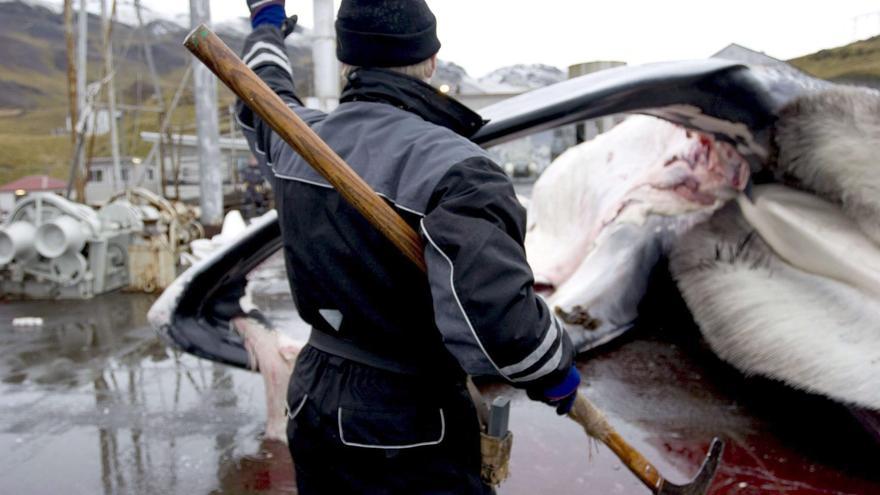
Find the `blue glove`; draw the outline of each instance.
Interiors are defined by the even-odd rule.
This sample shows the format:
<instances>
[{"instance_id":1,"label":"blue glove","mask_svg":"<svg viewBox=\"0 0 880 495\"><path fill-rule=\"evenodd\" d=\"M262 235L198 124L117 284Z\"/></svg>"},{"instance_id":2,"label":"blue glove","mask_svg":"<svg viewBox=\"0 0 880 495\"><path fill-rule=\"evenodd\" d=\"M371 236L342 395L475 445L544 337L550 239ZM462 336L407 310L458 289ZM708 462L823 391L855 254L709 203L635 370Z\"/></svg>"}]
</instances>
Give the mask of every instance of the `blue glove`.
<instances>
[{"instance_id":1,"label":"blue glove","mask_svg":"<svg viewBox=\"0 0 880 495\"><path fill-rule=\"evenodd\" d=\"M260 25L265 24L269 24L281 28L284 23L286 18L285 9L285 0L246 0L250 13L252 28L256 28Z\"/></svg>"},{"instance_id":2,"label":"blue glove","mask_svg":"<svg viewBox=\"0 0 880 495\"><path fill-rule=\"evenodd\" d=\"M573 364L568 373L560 382L555 385L541 389L531 389L527 390L527 394L531 399L543 402L556 408L557 414L562 415L568 414L572 408L577 394L578 387L581 381L580 373Z\"/></svg>"}]
</instances>

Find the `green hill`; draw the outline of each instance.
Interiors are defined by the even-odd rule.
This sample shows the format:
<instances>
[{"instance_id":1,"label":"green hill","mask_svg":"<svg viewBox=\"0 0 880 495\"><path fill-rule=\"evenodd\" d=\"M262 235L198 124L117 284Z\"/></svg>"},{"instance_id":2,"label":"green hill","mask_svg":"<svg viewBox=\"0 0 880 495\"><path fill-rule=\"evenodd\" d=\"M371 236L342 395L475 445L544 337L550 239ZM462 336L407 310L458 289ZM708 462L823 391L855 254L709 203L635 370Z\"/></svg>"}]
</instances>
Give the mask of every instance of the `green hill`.
<instances>
[{"instance_id":1,"label":"green hill","mask_svg":"<svg viewBox=\"0 0 880 495\"><path fill-rule=\"evenodd\" d=\"M789 63L806 72L817 77L838 82L861 84L880 88L880 35L868 39L859 41L840 47L822 50L815 53L790 60Z\"/></svg>"}]
</instances>

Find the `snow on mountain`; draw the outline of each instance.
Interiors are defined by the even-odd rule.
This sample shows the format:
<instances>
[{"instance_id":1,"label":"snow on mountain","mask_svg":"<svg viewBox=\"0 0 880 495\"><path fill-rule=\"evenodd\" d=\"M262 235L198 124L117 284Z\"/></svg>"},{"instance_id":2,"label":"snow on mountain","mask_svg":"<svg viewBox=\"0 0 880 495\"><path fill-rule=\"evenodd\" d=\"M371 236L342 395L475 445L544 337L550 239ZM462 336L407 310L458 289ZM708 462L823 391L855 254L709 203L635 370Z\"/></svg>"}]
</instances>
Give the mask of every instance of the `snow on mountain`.
<instances>
[{"instance_id":1,"label":"snow on mountain","mask_svg":"<svg viewBox=\"0 0 880 495\"><path fill-rule=\"evenodd\" d=\"M469 75L464 68L450 61L438 60L437 71L432 81L435 86L439 86L443 84L449 85L453 94L501 94L512 93L516 94L556 83L566 79L565 73L556 67L540 64L521 64L500 68L481 78L476 79Z\"/></svg>"},{"instance_id":2,"label":"snow on mountain","mask_svg":"<svg viewBox=\"0 0 880 495\"><path fill-rule=\"evenodd\" d=\"M50 11L55 14L59 14L63 12L63 1L59 0L0 0L0 3L13 3L15 2L22 3L36 7L41 7Z\"/></svg>"},{"instance_id":3,"label":"snow on mountain","mask_svg":"<svg viewBox=\"0 0 880 495\"><path fill-rule=\"evenodd\" d=\"M560 82L566 79L566 74L561 70L555 67L543 64L519 64L498 69L478 79L481 86L494 93L520 92L546 86Z\"/></svg>"},{"instance_id":4,"label":"snow on mountain","mask_svg":"<svg viewBox=\"0 0 880 495\"><path fill-rule=\"evenodd\" d=\"M438 87L445 84L449 86L452 94L484 94L486 91L477 80L468 75L464 68L452 62L438 59L436 71L431 83Z\"/></svg>"}]
</instances>

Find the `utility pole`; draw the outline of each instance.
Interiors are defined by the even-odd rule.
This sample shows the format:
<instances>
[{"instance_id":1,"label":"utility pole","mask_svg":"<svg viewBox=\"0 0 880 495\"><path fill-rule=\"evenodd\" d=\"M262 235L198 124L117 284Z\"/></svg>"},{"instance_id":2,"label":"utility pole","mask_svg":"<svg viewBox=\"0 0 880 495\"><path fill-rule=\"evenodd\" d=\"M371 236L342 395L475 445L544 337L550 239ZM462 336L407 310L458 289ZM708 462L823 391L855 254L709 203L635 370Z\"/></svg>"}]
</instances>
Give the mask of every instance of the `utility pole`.
<instances>
[{"instance_id":1,"label":"utility pole","mask_svg":"<svg viewBox=\"0 0 880 495\"><path fill-rule=\"evenodd\" d=\"M216 80L208 68L194 57L192 61L193 73L193 92L195 100L199 158L201 222L207 229L218 228L222 224L223 208L223 188L221 170L221 156L219 146L219 131L217 103L217 89ZM210 27L210 9L208 0L190 0L190 8L191 24L193 28L203 23Z\"/></svg>"},{"instance_id":2,"label":"utility pole","mask_svg":"<svg viewBox=\"0 0 880 495\"><path fill-rule=\"evenodd\" d=\"M75 64L74 31L73 24L73 8L72 4L73 0L65 0L63 10L65 32L66 50L66 57L68 81L69 112L70 120L72 141L75 146L77 137L76 126L78 115L78 102L76 82L77 76L77 68Z\"/></svg>"},{"instance_id":3,"label":"utility pole","mask_svg":"<svg viewBox=\"0 0 880 495\"><path fill-rule=\"evenodd\" d=\"M338 105L340 72L335 50L336 43L334 22L335 18L334 0L314 0L313 6L314 14L314 27L313 60L315 87L315 94L323 111L331 111Z\"/></svg>"},{"instance_id":4,"label":"utility pole","mask_svg":"<svg viewBox=\"0 0 880 495\"><path fill-rule=\"evenodd\" d=\"M85 111L87 71L88 21L87 0L80 0L78 16L77 51L77 69L76 77L78 104L78 108L80 112Z\"/></svg>"},{"instance_id":5,"label":"utility pole","mask_svg":"<svg viewBox=\"0 0 880 495\"><path fill-rule=\"evenodd\" d=\"M106 0L101 0L101 11L104 35L104 54L105 72L108 76L107 91L111 146L111 152L114 174L114 189L118 189L122 182L122 178L119 155L119 143L118 132L116 122L116 113L115 76L113 65L112 42L112 22L115 15L116 7L116 0L113 0L112 9L110 13L107 12Z\"/></svg>"},{"instance_id":6,"label":"utility pole","mask_svg":"<svg viewBox=\"0 0 880 495\"><path fill-rule=\"evenodd\" d=\"M88 67L87 53L88 41L88 23L87 0L80 0L78 16L76 89L78 101L78 113L77 120L81 119L86 111L86 87ZM85 156L86 148L83 144L86 137L86 131L89 125L84 125L77 138L79 142L73 165L76 170L75 181L78 201L85 203L85 186L88 179L87 166L85 162Z\"/></svg>"}]
</instances>

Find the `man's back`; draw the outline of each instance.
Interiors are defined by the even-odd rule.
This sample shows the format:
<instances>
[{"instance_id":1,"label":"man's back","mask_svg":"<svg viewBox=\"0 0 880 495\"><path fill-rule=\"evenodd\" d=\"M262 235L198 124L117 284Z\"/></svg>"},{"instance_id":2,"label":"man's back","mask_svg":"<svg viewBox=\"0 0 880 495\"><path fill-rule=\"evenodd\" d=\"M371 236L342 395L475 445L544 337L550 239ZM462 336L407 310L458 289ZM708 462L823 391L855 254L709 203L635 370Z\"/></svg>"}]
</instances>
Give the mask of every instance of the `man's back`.
<instances>
[{"instance_id":1,"label":"man's back","mask_svg":"<svg viewBox=\"0 0 880 495\"><path fill-rule=\"evenodd\" d=\"M285 252L288 271L300 316L318 330L348 341L401 369L441 375L452 372L450 379L460 378L461 371L444 349L435 323L430 289L425 275L400 253L295 152L286 147L279 150L280 160L274 166L279 210L283 232L308 232L307 236L285 235ZM453 166L472 158L490 166L484 151L466 139L413 113L386 103L370 101L353 101L344 103L322 120L313 124L314 130L378 193L417 231L435 190Z\"/></svg>"}]
</instances>

